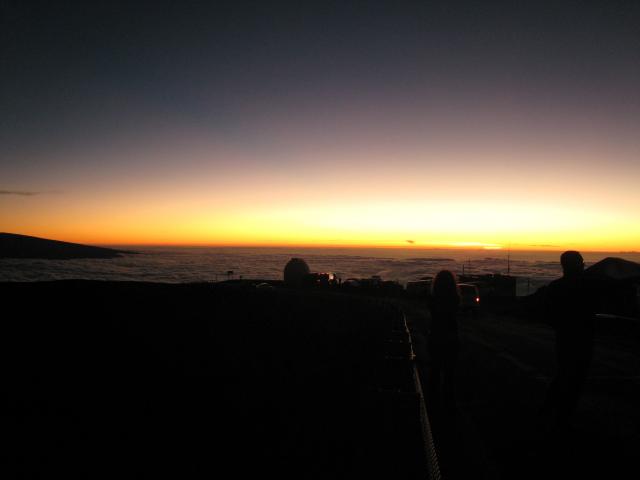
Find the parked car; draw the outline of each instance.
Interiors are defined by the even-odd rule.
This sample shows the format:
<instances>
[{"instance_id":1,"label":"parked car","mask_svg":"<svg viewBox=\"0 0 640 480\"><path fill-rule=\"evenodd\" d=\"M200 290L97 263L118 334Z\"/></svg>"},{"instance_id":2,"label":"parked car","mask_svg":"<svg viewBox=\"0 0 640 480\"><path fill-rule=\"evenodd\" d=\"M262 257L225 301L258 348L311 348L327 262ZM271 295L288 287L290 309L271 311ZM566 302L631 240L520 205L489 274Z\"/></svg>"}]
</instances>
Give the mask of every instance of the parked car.
<instances>
[{"instance_id":1,"label":"parked car","mask_svg":"<svg viewBox=\"0 0 640 480\"><path fill-rule=\"evenodd\" d=\"M427 280L423 279L424 280L411 281L407 282L406 287L406 291L408 295L416 297L425 297L430 293L432 281L431 279Z\"/></svg>"},{"instance_id":2,"label":"parked car","mask_svg":"<svg viewBox=\"0 0 640 480\"><path fill-rule=\"evenodd\" d=\"M460 291L461 299L461 309L466 312L471 312L474 316L478 313L480 306L480 297L479 290L477 286L472 284L460 283L458 286Z\"/></svg>"}]
</instances>

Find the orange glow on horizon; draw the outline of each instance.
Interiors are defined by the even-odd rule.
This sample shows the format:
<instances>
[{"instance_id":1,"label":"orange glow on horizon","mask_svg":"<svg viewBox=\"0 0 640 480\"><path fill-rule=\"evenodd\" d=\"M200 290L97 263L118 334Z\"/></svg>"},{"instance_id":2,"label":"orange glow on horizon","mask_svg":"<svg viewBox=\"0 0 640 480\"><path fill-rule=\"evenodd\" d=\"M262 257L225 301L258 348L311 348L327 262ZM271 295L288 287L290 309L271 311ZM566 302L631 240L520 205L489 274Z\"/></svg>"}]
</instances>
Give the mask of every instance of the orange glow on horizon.
<instances>
[{"instance_id":1,"label":"orange glow on horizon","mask_svg":"<svg viewBox=\"0 0 640 480\"><path fill-rule=\"evenodd\" d=\"M346 151L350 158L330 157L325 161L318 153L301 153L300 161L285 168L259 164L249 169L222 169L200 150L191 164L186 152L184 164L171 170L136 169L105 175L81 173L53 184L58 194L1 197L0 229L9 232L95 245L303 246L406 248L420 249L443 248L532 250L640 251L640 225L637 221L640 192L635 185L636 171L614 171L598 163L598 155L580 151L580 170L562 156L551 171L539 167L551 153L520 154L518 166L510 169L510 152L479 153L471 150L430 153L417 149L395 152L396 162L389 162L390 152L367 155L365 151ZM239 164L248 161L241 154L219 153ZM466 161L466 171L456 167ZM468 158L476 159L478 164L470 164Z\"/></svg>"},{"instance_id":2,"label":"orange glow on horizon","mask_svg":"<svg viewBox=\"0 0 640 480\"><path fill-rule=\"evenodd\" d=\"M2 230L10 232L74 242L103 245L285 246L385 247L415 249L446 248L466 249L561 250L572 248L588 251L623 251L638 250L640 243L640 225L623 215L612 215L605 211L580 211L548 205L540 205L535 208L526 203L506 205L475 202L472 209L463 201L433 207L430 202L409 201L395 202L375 200L348 203L330 202L322 206L318 202L292 203L288 208L280 203L244 204L228 200L219 207L220 201L204 202L194 199L173 203L156 201L137 203L126 198L106 200L73 204L58 199L27 215L20 214L18 209L3 216Z\"/></svg>"}]
</instances>

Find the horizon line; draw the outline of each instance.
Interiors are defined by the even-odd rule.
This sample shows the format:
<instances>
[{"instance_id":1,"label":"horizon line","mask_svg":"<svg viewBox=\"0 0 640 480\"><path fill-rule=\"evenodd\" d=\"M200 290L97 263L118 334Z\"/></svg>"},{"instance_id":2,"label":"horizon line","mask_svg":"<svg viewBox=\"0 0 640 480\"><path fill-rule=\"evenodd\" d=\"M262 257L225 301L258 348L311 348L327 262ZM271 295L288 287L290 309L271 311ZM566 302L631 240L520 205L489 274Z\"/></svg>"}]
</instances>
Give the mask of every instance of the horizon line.
<instances>
[{"instance_id":1,"label":"horizon line","mask_svg":"<svg viewBox=\"0 0 640 480\"><path fill-rule=\"evenodd\" d=\"M279 244L269 243L263 244L255 243L240 244L222 243L144 243L93 243L91 245L109 247L162 247L185 248L276 248L281 249L292 248L309 249L313 248L334 249L355 249L406 250L432 250L502 252L563 252L569 250L577 250L584 253L624 253L638 254L640 251L634 250L608 249L601 248L591 249L553 246L555 247L493 247L471 246L441 245L390 245L352 244Z\"/></svg>"},{"instance_id":2,"label":"horizon line","mask_svg":"<svg viewBox=\"0 0 640 480\"><path fill-rule=\"evenodd\" d=\"M490 252L495 251L518 252L561 252L569 250L577 250L587 253L603 253L638 254L640 251L632 248L592 247L581 248L575 245L567 246L549 244L497 243L477 242L417 243L407 240L405 244L400 242L384 244L336 243L284 243L268 242L260 243L240 242L236 243L222 242L124 242L109 241L105 242L89 240L54 239L31 234L19 234L7 232L0 232L7 235L29 236L41 239L105 247L132 247L136 248L153 247L196 248L247 248L310 249L314 248L331 249L367 249L390 250L416 250L479 251Z\"/></svg>"}]
</instances>

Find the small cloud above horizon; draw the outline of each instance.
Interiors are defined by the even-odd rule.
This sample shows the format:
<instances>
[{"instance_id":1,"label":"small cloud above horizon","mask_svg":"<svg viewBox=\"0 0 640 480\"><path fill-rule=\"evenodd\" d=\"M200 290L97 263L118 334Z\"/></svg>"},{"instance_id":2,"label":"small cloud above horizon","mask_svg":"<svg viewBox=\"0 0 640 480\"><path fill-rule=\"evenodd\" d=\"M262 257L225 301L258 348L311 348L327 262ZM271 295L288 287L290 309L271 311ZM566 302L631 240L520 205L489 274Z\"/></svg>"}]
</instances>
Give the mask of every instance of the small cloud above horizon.
<instances>
[{"instance_id":1,"label":"small cloud above horizon","mask_svg":"<svg viewBox=\"0 0 640 480\"><path fill-rule=\"evenodd\" d=\"M45 194L57 194L62 192L54 191L31 191L11 190L0 190L0 195L4 195L25 196L35 196Z\"/></svg>"},{"instance_id":2,"label":"small cloud above horizon","mask_svg":"<svg viewBox=\"0 0 640 480\"><path fill-rule=\"evenodd\" d=\"M411 244L415 244L415 240L406 240L407 243Z\"/></svg>"}]
</instances>

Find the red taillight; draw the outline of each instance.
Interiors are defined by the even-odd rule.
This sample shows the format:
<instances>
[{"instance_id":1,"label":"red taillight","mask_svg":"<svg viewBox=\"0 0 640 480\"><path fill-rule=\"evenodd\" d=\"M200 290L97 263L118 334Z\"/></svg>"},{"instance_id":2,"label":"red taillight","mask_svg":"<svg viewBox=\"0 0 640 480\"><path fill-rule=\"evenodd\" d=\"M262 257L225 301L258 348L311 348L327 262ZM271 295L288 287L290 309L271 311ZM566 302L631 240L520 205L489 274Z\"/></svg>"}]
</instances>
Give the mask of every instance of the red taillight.
<instances>
[{"instance_id":1,"label":"red taillight","mask_svg":"<svg viewBox=\"0 0 640 480\"><path fill-rule=\"evenodd\" d=\"M476 303L479 303L480 301L480 297L476 297L475 299Z\"/></svg>"}]
</instances>

